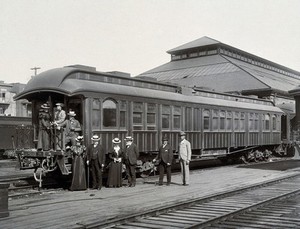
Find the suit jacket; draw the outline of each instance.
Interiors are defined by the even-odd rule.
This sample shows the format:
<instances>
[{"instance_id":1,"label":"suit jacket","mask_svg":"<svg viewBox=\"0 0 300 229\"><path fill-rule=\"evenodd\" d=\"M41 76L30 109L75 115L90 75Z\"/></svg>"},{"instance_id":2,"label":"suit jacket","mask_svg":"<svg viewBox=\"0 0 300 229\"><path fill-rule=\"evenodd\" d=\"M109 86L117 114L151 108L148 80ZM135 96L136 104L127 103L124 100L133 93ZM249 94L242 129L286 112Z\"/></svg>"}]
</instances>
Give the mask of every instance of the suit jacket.
<instances>
[{"instance_id":1,"label":"suit jacket","mask_svg":"<svg viewBox=\"0 0 300 229\"><path fill-rule=\"evenodd\" d=\"M65 121L66 117L66 112L63 110L58 111L58 109L55 113L54 118L55 120L54 121L59 125L63 123Z\"/></svg>"},{"instance_id":2,"label":"suit jacket","mask_svg":"<svg viewBox=\"0 0 300 229\"><path fill-rule=\"evenodd\" d=\"M173 156L173 152L172 148L168 143L164 148L162 144L159 148L159 151L157 156L156 159L157 159L161 162L162 161L167 164L168 163L172 164Z\"/></svg>"},{"instance_id":3,"label":"suit jacket","mask_svg":"<svg viewBox=\"0 0 300 229\"><path fill-rule=\"evenodd\" d=\"M81 126L78 120L75 119L69 120L70 119L66 120L60 125L64 127L65 127L65 135L68 136L73 136L75 132L77 132L76 134L77 136L79 131L80 133L81 129Z\"/></svg>"},{"instance_id":4,"label":"suit jacket","mask_svg":"<svg viewBox=\"0 0 300 229\"><path fill-rule=\"evenodd\" d=\"M139 152L137 147L133 142L127 149L127 145L124 151L124 158L126 163L130 162L128 163L131 165L135 165L137 164L137 160L139 156Z\"/></svg>"},{"instance_id":5,"label":"suit jacket","mask_svg":"<svg viewBox=\"0 0 300 229\"><path fill-rule=\"evenodd\" d=\"M88 148L87 155L87 160L91 161L90 160L92 159L93 151L93 150L97 150L98 151L97 155L97 159L100 165L105 163L106 156L104 151L102 145L98 144L96 148L95 146L95 149L93 144L90 144Z\"/></svg>"},{"instance_id":6,"label":"suit jacket","mask_svg":"<svg viewBox=\"0 0 300 229\"><path fill-rule=\"evenodd\" d=\"M191 154L192 154L191 150L191 146L190 142L185 139L183 140L179 143L179 151L178 149L179 155L179 159L181 159L185 161L189 160L190 162L191 158Z\"/></svg>"}]
</instances>

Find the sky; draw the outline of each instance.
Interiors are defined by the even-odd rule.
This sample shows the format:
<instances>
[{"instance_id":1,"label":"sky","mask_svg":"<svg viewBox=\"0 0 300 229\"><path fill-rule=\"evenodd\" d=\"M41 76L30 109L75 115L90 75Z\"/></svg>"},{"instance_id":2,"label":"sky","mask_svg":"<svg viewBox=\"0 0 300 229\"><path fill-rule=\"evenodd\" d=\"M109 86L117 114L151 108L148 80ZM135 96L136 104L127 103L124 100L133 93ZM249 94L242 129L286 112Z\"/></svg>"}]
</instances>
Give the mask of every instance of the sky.
<instances>
[{"instance_id":1,"label":"sky","mask_svg":"<svg viewBox=\"0 0 300 229\"><path fill-rule=\"evenodd\" d=\"M300 72L300 0L0 0L0 81L7 83L27 83L34 74L32 68L39 67L38 73L54 68L77 64L96 67L97 71L118 71L127 72L134 76L161 65L170 61L170 56L166 51L204 36L211 38Z\"/></svg>"}]
</instances>

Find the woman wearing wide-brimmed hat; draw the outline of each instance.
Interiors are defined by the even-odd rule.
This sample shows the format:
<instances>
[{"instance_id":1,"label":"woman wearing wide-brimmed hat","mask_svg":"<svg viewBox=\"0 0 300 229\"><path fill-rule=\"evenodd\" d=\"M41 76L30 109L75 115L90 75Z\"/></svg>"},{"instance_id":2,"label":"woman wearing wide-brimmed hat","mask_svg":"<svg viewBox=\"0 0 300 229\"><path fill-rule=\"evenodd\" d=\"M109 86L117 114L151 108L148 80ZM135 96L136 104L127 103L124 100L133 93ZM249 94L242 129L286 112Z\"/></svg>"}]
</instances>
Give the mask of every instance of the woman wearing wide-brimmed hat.
<instances>
[{"instance_id":1,"label":"woman wearing wide-brimmed hat","mask_svg":"<svg viewBox=\"0 0 300 229\"><path fill-rule=\"evenodd\" d=\"M87 189L86 180L85 160L86 154L86 148L83 144L83 136L78 136L76 139L76 145L71 147L71 150L73 154L72 173L73 177L72 178L72 183L70 189L72 191L81 190L85 190Z\"/></svg>"},{"instance_id":2,"label":"woman wearing wide-brimmed hat","mask_svg":"<svg viewBox=\"0 0 300 229\"><path fill-rule=\"evenodd\" d=\"M49 107L47 103L46 103L42 105L41 105L39 113L39 126L38 141L37 148L40 150L50 150L51 146L50 142L51 132L50 126L51 126L50 122L51 118L49 112L50 107Z\"/></svg>"},{"instance_id":3,"label":"woman wearing wide-brimmed hat","mask_svg":"<svg viewBox=\"0 0 300 229\"><path fill-rule=\"evenodd\" d=\"M121 141L119 138L115 138L112 140L113 146L109 153L108 152L108 156L110 159L109 169L107 186L110 187L121 187L122 185L122 164L123 152L120 146Z\"/></svg>"}]
</instances>

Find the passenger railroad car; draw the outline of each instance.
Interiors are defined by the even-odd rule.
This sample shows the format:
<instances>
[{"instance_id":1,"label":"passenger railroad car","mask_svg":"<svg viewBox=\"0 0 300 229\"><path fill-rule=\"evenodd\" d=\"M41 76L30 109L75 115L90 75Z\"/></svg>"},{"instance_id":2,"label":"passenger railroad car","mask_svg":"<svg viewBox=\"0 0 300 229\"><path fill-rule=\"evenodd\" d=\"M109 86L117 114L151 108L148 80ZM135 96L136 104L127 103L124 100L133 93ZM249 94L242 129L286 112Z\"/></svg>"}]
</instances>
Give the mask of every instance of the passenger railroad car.
<instances>
[{"instance_id":1,"label":"passenger railroad car","mask_svg":"<svg viewBox=\"0 0 300 229\"><path fill-rule=\"evenodd\" d=\"M148 79L141 79L117 74L98 72L93 69L83 69L75 67L65 67L46 71L36 76L29 81L24 91L17 95L15 99L28 99L32 104L32 121L34 129L34 141L37 142L38 122L38 110L43 103L48 102L51 106L51 112L55 112L53 106L58 102L64 103L66 112L71 109L77 113L76 117L82 125L82 133L86 144L90 144L90 140L93 134L99 134L103 145L106 151L111 147L112 138L118 137L122 140L128 135L133 136L134 140L142 154L141 163L148 161L148 156L157 151L163 136L167 136L176 153L179 141L178 133L182 130L187 133L187 139L191 142L193 153L193 159L201 159L214 156L223 157L231 156L238 157L259 149L262 152L275 150L281 143L281 117L283 112L270 101L197 89L179 87L171 84L161 83ZM59 154L59 149L54 152L39 152L40 156L50 155L54 156ZM21 149L22 155L26 159L26 149ZM30 156L35 156L31 149Z\"/></svg>"}]
</instances>

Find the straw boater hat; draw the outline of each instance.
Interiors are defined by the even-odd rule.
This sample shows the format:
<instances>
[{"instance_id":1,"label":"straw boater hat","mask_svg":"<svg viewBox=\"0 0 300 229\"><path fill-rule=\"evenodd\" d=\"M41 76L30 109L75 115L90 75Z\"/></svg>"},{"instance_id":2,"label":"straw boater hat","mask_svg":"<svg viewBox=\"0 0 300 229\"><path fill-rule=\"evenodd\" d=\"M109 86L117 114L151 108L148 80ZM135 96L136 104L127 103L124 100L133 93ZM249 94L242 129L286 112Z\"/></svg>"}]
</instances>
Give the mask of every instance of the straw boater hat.
<instances>
[{"instance_id":1,"label":"straw boater hat","mask_svg":"<svg viewBox=\"0 0 300 229\"><path fill-rule=\"evenodd\" d=\"M44 109L50 109L50 108L47 103L43 103L45 104L41 105L41 108Z\"/></svg>"},{"instance_id":2,"label":"straw boater hat","mask_svg":"<svg viewBox=\"0 0 300 229\"><path fill-rule=\"evenodd\" d=\"M64 107L64 104L62 103L57 103L54 105Z\"/></svg>"},{"instance_id":3,"label":"straw boater hat","mask_svg":"<svg viewBox=\"0 0 300 229\"><path fill-rule=\"evenodd\" d=\"M133 138L130 136L125 136L127 137L123 140L128 141L133 141Z\"/></svg>"},{"instance_id":4,"label":"straw boater hat","mask_svg":"<svg viewBox=\"0 0 300 229\"><path fill-rule=\"evenodd\" d=\"M83 136L79 136L74 140L79 141L83 141Z\"/></svg>"},{"instance_id":5,"label":"straw boater hat","mask_svg":"<svg viewBox=\"0 0 300 229\"><path fill-rule=\"evenodd\" d=\"M76 116L76 113L73 111L69 111L68 115L71 116Z\"/></svg>"},{"instance_id":6,"label":"straw boater hat","mask_svg":"<svg viewBox=\"0 0 300 229\"><path fill-rule=\"evenodd\" d=\"M94 141L99 141L100 139L101 138L97 135L92 135L94 136L90 139Z\"/></svg>"},{"instance_id":7,"label":"straw boater hat","mask_svg":"<svg viewBox=\"0 0 300 229\"><path fill-rule=\"evenodd\" d=\"M122 143L121 142L121 140L119 138L115 138L111 141L116 144Z\"/></svg>"}]
</instances>

